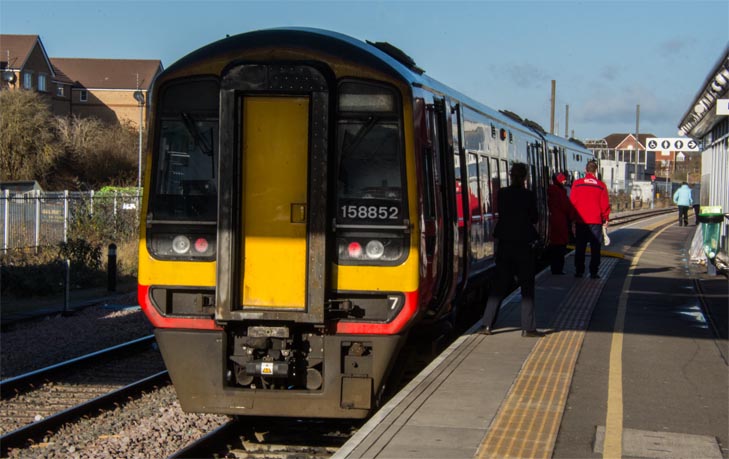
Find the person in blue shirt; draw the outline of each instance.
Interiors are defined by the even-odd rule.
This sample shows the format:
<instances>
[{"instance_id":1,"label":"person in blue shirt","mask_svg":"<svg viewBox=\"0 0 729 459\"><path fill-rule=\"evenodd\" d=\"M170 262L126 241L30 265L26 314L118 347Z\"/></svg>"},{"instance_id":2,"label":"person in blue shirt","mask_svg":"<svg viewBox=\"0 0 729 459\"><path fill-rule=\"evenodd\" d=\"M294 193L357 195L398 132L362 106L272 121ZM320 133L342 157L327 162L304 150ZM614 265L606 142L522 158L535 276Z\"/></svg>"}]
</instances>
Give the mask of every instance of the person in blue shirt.
<instances>
[{"instance_id":1,"label":"person in blue shirt","mask_svg":"<svg viewBox=\"0 0 729 459\"><path fill-rule=\"evenodd\" d=\"M693 205L692 190L685 181L682 184L673 195L673 202L678 205L679 222L679 226L688 226L688 209Z\"/></svg>"}]
</instances>

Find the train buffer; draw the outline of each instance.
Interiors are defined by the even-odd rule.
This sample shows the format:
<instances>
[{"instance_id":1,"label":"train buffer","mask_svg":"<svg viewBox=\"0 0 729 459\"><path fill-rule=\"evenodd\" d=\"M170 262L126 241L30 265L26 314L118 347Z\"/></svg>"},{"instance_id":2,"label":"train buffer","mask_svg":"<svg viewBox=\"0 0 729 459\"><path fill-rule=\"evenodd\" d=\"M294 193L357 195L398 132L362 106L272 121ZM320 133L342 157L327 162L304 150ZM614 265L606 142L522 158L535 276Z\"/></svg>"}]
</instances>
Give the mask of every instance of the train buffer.
<instances>
[{"instance_id":1,"label":"train buffer","mask_svg":"<svg viewBox=\"0 0 729 459\"><path fill-rule=\"evenodd\" d=\"M517 291L504 301L492 336L478 334L479 323L462 335L368 421L333 457L338 458L557 458L562 457L729 458L729 380L727 342L728 281L724 276L709 276L688 264L686 253L690 230L673 225L623 258L602 257L599 279L575 278L571 254L566 261L567 275L552 276L548 269L538 275L536 299L539 327L553 330L543 338L522 337L519 328L519 296Z\"/></svg>"}]
</instances>

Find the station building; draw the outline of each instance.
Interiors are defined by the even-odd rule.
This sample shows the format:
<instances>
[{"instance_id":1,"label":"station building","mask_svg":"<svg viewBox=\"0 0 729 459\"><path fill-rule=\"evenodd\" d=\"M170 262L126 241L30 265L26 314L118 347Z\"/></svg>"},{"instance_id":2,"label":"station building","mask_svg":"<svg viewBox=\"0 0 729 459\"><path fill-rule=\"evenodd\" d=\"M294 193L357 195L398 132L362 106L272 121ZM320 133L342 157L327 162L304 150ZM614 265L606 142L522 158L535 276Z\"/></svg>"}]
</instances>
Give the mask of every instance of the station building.
<instances>
[{"instance_id":1,"label":"station building","mask_svg":"<svg viewBox=\"0 0 729 459\"><path fill-rule=\"evenodd\" d=\"M704 82L699 88L695 97L678 125L678 136L688 136L698 141L701 147L701 191L699 199L701 206L717 206L725 216L721 226L719 250L716 260L717 267L721 263L725 268L729 263L727 252L729 221L729 64L729 45L727 45L718 61L709 72Z\"/></svg>"}]
</instances>

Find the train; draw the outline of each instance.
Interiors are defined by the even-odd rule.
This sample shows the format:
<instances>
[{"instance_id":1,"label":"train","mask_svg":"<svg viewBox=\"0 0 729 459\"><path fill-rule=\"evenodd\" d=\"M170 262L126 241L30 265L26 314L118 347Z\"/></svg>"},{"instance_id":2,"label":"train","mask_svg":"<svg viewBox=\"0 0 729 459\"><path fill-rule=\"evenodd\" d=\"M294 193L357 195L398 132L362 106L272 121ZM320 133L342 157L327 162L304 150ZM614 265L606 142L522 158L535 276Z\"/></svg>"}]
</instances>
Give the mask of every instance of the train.
<instances>
[{"instance_id":1,"label":"train","mask_svg":"<svg viewBox=\"0 0 729 459\"><path fill-rule=\"evenodd\" d=\"M555 172L578 178L593 155L579 142L549 134L536 124L507 111L494 110L427 76L406 53L386 42L365 42L336 32L307 28L281 28L254 31L226 37L184 56L157 76L151 91L139 244L138 295L142 309L155 328L155 336L183 410L239 416L363 419L379 406L406 337L432 324L452 323L482 299L494 267L494 242L491 232L498 216L498 189L509 185L508 169L513 162L524 162L530 170L528 185L538 194L540 210L539 232L548 239L546 189Z\"/></svg>"}]
</instances>

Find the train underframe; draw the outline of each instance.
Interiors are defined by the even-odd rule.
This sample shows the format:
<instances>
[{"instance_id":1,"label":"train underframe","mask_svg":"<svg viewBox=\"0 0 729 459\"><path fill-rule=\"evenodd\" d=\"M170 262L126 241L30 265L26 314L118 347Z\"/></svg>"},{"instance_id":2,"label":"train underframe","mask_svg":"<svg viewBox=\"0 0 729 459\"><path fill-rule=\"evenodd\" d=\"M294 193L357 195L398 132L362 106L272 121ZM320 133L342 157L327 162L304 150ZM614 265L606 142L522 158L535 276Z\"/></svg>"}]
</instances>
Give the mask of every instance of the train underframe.
<instances>
[{"instance_id":1,"label":"train underframe","mask_svg":"<svg viewBox=\"0 0 729 459\"><path fill-rule=\"evenodd\" d=\"M331 335L314 326L229 323L224 330L209 331L170 329L156 329L155 335L182 407L185 412L219 413L233 415L252 415L333 418L365 418L377 404L394 359L405 340L405 335Z\"/></svg>"}]
</instances>

